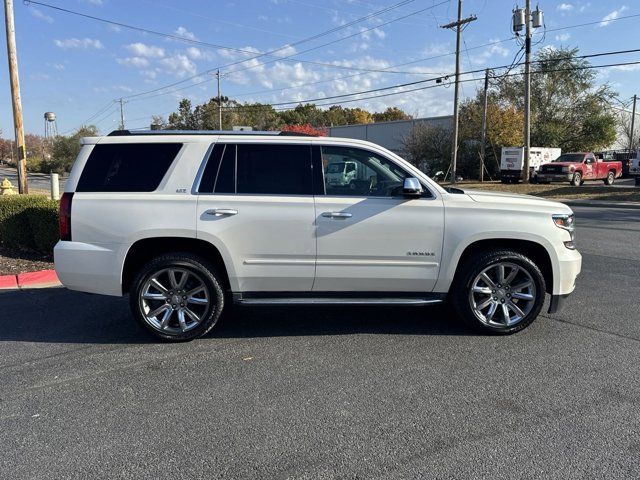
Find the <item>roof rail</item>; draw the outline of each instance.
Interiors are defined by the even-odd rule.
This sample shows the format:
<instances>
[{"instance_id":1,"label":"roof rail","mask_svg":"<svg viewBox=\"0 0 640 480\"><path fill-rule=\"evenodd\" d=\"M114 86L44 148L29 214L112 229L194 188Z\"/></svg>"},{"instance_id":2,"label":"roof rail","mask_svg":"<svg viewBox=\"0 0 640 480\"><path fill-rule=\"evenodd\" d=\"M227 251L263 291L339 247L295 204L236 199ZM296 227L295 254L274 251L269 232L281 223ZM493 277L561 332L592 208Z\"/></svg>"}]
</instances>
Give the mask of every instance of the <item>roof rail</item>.
<instances>
[{"instance_id":1,"label":"roof rail","mask_svg":"<svg viewBox=\"0 0 640 480\"><path fill-rule=\"evenodd\" d=\"M303 133L284 131L236 131L214 130L137 130L133 131L129 130L114 130L106 136L132 136L155 135L236 135L240 136L244 135L269 136L292 136L313 137L314 135Z\"/></svg>"}]
</instances>

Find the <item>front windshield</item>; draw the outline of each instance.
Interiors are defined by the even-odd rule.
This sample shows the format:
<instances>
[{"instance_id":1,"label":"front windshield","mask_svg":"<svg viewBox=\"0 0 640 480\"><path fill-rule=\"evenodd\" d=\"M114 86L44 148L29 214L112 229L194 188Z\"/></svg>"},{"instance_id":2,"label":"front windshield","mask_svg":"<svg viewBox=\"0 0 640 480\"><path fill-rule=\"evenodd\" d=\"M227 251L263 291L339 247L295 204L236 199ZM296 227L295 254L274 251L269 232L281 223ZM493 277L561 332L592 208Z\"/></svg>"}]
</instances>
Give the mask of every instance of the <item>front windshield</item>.
<instances>
[{"instance_id":1,"label":"front windshield","mask_svg":"<svg viewBox=\"0 0 640 480\"><path fill-rule=\"evenodd\" d=\"M552 161L554 162L564 162L579 163L583 161L584 155L579 153L569 153L567 154L563 154L559 157L556 159Z\"/></svg>"},{"instance_id":2,"label":"front windshield","mask_svg":"<svg viewBox=\"0 0 640 480\"><path fill-rule=\"evenodd\" d=\"M328 165L327 169L327 173L339 173L343 172L344 168L344 163L332 163Z\"/></svg>"}]
</instances>

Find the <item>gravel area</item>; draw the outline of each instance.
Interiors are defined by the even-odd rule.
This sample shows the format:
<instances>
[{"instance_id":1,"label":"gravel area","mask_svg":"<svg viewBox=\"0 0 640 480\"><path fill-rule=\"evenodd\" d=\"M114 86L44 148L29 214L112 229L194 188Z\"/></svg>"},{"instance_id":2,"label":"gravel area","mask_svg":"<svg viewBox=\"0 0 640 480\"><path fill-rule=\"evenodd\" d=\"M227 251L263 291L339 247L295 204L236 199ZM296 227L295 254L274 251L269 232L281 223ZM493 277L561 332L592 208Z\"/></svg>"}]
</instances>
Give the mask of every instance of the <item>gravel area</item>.
<instances>
[{"instance_id":1,"label":"gravel area","mask_svg":"<svg viewBox=\"0 0 640 480\"><path fill-rule=\"evenodd\" d=\"M7 275L42 270L53 269L53 259L49 256L44 256L30 252L22 251L18 252L8 250L0 245L0 275Z\"/></svg>"}]
</instances>

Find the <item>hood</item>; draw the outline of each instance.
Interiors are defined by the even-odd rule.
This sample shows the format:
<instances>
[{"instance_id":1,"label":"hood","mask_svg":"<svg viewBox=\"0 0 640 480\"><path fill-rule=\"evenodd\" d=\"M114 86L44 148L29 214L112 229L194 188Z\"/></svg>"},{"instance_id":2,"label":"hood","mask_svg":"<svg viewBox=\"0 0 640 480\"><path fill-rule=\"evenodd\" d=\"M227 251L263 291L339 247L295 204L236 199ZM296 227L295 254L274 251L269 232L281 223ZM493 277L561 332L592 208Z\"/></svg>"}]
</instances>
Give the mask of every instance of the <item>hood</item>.
<instances>
[{"instance_id":1,"label":"hood","mask_svg":"<svg viewBox=\"0 0 640 480\"><path fill-rule=\"evenodd\" d=\"M465 190L463 192L476 202L498 204L505 207L514 206L529 206L533 208L538 208L552 211L555 213L570 213L571 209L566 205L559 202L529 195L525 195L502 192L485 191L477 190Z\"/></svg>"}]
</instances>

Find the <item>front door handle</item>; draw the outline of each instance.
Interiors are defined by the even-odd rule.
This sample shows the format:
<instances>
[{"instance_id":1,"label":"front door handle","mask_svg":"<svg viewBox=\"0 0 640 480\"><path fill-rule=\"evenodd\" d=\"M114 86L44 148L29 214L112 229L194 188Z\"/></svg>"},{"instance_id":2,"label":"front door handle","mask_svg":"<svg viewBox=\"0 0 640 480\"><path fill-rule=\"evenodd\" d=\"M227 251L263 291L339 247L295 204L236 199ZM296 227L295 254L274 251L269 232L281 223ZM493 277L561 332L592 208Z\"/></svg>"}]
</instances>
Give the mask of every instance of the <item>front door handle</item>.
<instances>
[{"instance_id":1,"label":"front door handle","mask_svg":"<svg viewBox=\"0 0 640 480\"><path fill-rule=\"evenodd\" d=\"M347 212L323 212L321 215L324 217L329 218L340 219L344 219L352 217L352 214Z\"/></svg>"},{"instance_id":2,"label":"front door handle","mask_svg":"<svg viewBox=\"0 0 640 480\"><path fill-rule=\"evenodd\" d=\"M206 211L205 214L218 217L225 216L232 216L238 214L238 210L234 209L214 208L216 209L211 209Z\"/></svg>"}]
</instances>

